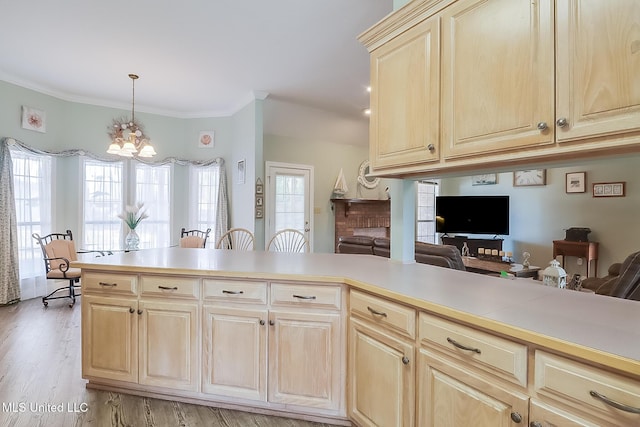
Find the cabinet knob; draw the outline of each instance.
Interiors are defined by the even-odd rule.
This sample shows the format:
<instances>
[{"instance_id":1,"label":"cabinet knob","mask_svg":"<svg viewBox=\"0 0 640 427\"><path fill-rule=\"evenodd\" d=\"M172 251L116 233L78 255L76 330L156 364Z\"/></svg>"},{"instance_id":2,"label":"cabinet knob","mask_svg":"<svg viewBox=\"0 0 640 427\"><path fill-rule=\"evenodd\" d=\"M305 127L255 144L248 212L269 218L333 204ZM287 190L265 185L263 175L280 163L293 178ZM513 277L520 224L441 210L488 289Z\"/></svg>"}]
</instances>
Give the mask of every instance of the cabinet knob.
<instances>
[{"instance_id":1,"label":"cabinet knob","mask_svg":"<svg viewBox=\"0 0 640 427\"><path fill-rule=\"evenodd\" d=\"M138 315L141 315L143 312L142 308L141 310L140 308L137 312Z\"/></svg>"},{"instance_id":2,"label":"cabinet knob","mask_svg":"<svg viewBox=\"0 0 640 427\"><path fill-rule=\"evenodd\" d=\"M427 147L429 151L433 153L435 151L435 147L434 144L428 144L428 146Z\"/></svg>"},{"instance_id":3,"label":"cabinet knob","mask_svg":"<svg viewBox=\"0 0 640 427\"><path fill-rule=\"evenodd\" d=\"M270 320L269 323L269 325L273 326L274 324L275 326L275 322L272 320Z\"/></svg>"},{"instance_id":4,"label":"cabinet knob","mask_svg":"<svg viewBox=\"0 0 640 427\"><path fill-rule=\"evenodd\" d=\"M130 306L129 311L132 315L135 311L135 309L131 307Z\"/></svg>"},{"instance_id":5,"label":"cabinet knob","mask_svg":"<svg viewBox=\"0 0 640 427\"><path fill-rule=\"evenodd\" d=\"M402 359L402 363L406 365L408 365L410 361L408 357L404 356Z\"/></svg>"},{"instance_id":6,"label":"cabinet knob","mask_svg":"<svg viewBox=\"0 0 640 427\"><path fill-rule=\"evenodd\" d=\"M545 122L540 122L537 124L537 128L542 131L547 129L548 127L547 123Z\"/></svg>"},{"instance_id":7,"label":"cabinet knob","mask_svg":"<svg viewBox=\"0 0 640 427\"><path fill-rule=\"evenodd\" d=\"M259 324L263 326L264 324L265 326L265 321L264 320L260 320L259 323Z\"/></svg>"},{"instance_id":8,"label":"cabinet knob","mask_svg":"<svg viewBox=\"0 0 640 427\"><path fill-rule=\"evenodd\" d=\"M556 122L557 126L562 128L563 127L567 126L568 122L566 118L558 118Z\"/></svg>"},{"instance_id":9,"label":"cabinet knob","mask_svg":"<svg viewBox=\"0 0 640 427\"><path fill-rule=\"evenodd\" d=\"M511 418L515 423L519 423L522 422L522 418L521 414L520 414L516 412L512 412L511 414Z\"/></svg>"},{"instance_id":10,"label":"cabinet knob","mask_svg":"<svg viewBox=\"0 0 640 427\"><path fill-rule=\"evenodd\" d=\"M529 425L531 427L543 427L541 423L536 421L531 421Z\"/></svg>"}]
</instances>

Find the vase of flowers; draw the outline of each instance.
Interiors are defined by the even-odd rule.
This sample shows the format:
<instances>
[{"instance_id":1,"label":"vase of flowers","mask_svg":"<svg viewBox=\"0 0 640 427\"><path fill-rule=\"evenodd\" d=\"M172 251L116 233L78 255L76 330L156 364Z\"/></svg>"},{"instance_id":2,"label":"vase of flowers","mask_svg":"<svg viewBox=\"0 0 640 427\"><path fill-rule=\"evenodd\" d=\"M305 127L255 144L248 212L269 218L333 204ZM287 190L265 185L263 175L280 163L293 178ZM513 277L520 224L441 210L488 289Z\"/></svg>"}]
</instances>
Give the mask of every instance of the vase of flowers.
<instances>
[{"instance_id":1,"label":"vase of flowers","mask_svg":"<svg viewBox=\"0 0 640 427\"><path fill-rule=\"evenodd\" d=\"M129 228L129 232L125 238L125 250L137 250L139 247L139 237L135 230L136 228L143 219L148 218L148 214L144 208L144 203L139 202L134 205L127 205L124 211L117 216L122 219Z\"/></svg>"}]
</instances>

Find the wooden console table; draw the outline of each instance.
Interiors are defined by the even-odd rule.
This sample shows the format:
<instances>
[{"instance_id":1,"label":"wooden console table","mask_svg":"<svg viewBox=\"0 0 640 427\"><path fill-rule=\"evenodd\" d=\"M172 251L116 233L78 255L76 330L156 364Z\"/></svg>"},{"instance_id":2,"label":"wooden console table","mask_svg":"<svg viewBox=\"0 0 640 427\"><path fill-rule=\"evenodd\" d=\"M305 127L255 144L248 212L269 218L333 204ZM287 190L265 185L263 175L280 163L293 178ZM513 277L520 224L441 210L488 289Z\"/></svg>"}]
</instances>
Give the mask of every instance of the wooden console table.
<instances>
[{"instance_id":1,"label":"wooden console table","mask_svg":"<svg viewBox=\"0 0 640 427\"><path fill-rule=\"evenodd\" d=\"M489 260L472 257L462 257L463 262L468 271L483 273L483 274L498 273L505 271L517 277L526 277L537 278L538 272L542 268L534 266L525 267L520 264L511 264L503 262Z\"/></svg>"},{"instance_id":2,"label":"wooden console table","mask_svg":"<svg viewBox=\"0 0 640 427\"><path fill-rule=\"evenodd\" d=\"M553 259L560 255L562 256L562 267L565 268L565 257L570 256L585 258L587 261L587 277L590 277L591 265L592 260L594 263L593 276L597 277L598 244L598 242L582 242L562 240L553 240Z\"/></svg>"}]
</instances>

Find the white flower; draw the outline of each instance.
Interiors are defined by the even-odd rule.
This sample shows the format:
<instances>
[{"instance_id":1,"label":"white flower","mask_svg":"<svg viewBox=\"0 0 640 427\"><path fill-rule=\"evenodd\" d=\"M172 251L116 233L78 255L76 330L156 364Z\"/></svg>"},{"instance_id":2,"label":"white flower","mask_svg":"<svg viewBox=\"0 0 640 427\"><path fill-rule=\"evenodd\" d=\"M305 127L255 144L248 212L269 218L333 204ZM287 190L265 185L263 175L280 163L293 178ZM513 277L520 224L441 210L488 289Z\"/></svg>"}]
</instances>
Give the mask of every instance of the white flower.
<instances>
[{"instance_id":1,"label":"white flower","mask_svg":"<svg viewBox=\"0 0 640 427\"><path fill-rule=\"evenodd\" d=\"M143 202L139 202L134 205L127 205L122 213L116 215L125 222L130 229L135 229L140 222L144 219L148 218L148 214L144 208L143 210L144 204Z\"/></svg>"}]
</instances>

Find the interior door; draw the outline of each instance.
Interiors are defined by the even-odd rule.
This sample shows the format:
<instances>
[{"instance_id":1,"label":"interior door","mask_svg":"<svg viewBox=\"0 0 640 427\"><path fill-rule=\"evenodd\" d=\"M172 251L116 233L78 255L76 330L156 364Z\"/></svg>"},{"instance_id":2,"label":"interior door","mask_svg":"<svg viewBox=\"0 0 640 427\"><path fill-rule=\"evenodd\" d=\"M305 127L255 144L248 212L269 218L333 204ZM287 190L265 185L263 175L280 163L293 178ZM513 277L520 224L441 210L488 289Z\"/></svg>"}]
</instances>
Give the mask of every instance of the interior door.
<instances>
[{"instance_id":1,"label":"interior door","mask_svg":"<svg viewBox=\"0 0 640 427\"><path fill-rule=\"evenodd\" d=\"M311 214L313 197L313 166L270 162L266 162L266 181L265 195L266 211L265 215L266 227L265 248L272 236L278 231L289 228L298 230L304 233L309 243L310 252L313 252L313 219Z\"/></svg>"}]
</instances>

